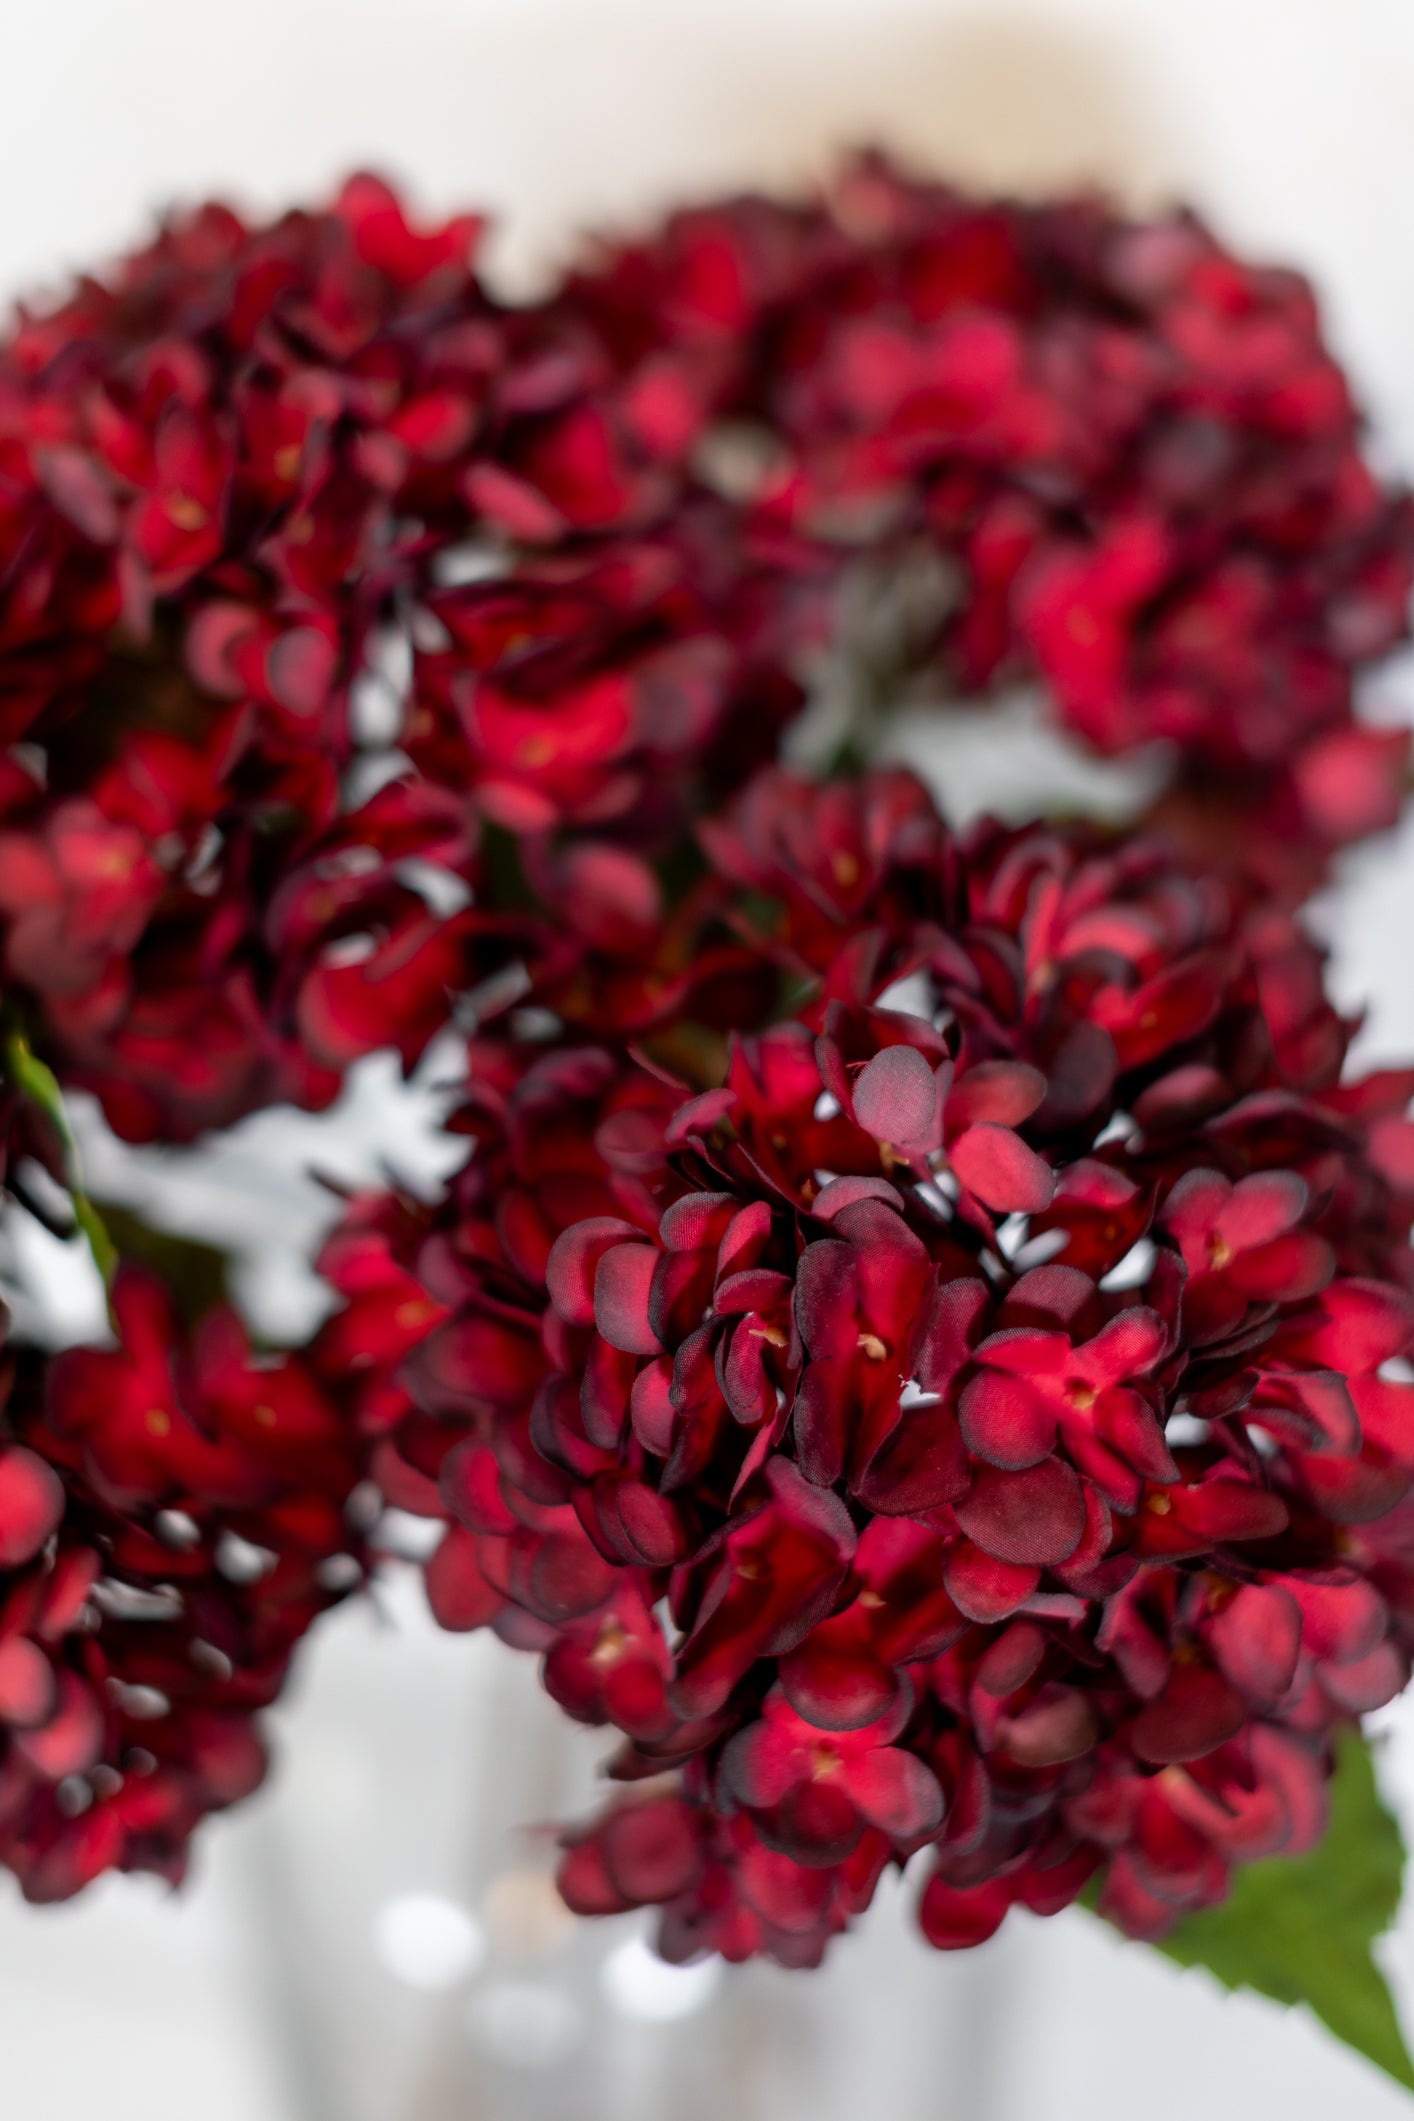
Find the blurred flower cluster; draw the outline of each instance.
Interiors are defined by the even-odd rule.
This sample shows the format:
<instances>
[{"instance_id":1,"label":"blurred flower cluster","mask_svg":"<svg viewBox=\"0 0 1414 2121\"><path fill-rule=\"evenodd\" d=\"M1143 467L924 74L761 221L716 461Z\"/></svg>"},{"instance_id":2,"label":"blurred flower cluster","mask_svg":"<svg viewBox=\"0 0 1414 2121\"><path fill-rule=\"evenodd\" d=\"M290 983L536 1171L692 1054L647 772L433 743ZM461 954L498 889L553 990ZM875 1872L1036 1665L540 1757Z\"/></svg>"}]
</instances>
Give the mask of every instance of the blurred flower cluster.
<instances>
[{"instance_id":1,"label":"blurred flower cluster","mask_svg":"<svg viewBox=\"0 0 1414 2121\"><path fill-rule=\"evenodd\" d=\"M193 1826L261 1779L260 1721L312 1621L377 1567L383 1506L441 1523L425 1582L436 1619L531 1651L567 1715L617 1732L615 1802L565 1837L561 1890L581 1913L660 1907L663 1951L814 1964L890 1867L920 1859L922 1931L940 1948L983 1940L1016 1904L1051 1914L1087 1889L1136 1937L1223 1898L1235 1865L1319 1841L1339 1732L1405 1686L1414 1654L1414 1067L1358 1077L1300 908L1338 851L1399 815L1408 733L1358 718L1357 681L1403 635L1414 560L1414 506L1378 481L1304 282L1233 258L1191 217L1133 224L1092 198L1029 206L972 199L863 160L808 205L735 199L583 260L543 301L511 308L474 276L475 220L422 231L380 180L354 178L329 211L251 228L221 206L172 220L149 249L14 325L0 347L0 910L11 1212L66 1191L108 1274L111 1341L52 1355L13 1339L0 1422L0 1855L33 1899L61 1898L109 1867L181 1875ZM153 1233L105 1232L68 1155L62 1091L91 1094L118 1136L175 1149L276 1101L320 1109L364 1056L391 1048L410 1071L435 1037L463 1056L450 1127L468 1153L435 1199L389 1189L351 1199L320 1260L332 1309L306 1347L273 1351ZM898 705L946 712L1024 681L1078 743L1144 761L1161 792L1124 830L1070 817L956 826L913 774L872 762ZM848 714L831 761L798 762L820 688L844 672Z\"/></svg>"}]
</instances>

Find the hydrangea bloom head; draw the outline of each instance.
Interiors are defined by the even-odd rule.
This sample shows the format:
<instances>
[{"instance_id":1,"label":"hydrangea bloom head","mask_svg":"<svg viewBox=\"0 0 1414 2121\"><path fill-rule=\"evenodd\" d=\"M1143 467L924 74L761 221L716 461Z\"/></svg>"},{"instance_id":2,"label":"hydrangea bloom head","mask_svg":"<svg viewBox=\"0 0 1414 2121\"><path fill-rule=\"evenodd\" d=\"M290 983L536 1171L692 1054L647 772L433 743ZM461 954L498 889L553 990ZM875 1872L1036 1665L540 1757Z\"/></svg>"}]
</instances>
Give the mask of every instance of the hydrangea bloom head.
<instances>
[{"instance_id":1,"label":"hydrangea bloom head","mask_svg":"<svg viewBox=\"0 0 1414 2121\"><path fill-rule=\"evenodd\" d=\"M570 1843L563 1882L575 1906L663 1905L667 1944L813 1959L889 1864L933 1848L921 1920L934 1943L976 1942L1016 1900L1053 1911L1103 1868L1106 1905L1142 1935L1221 1895L1231 1863L1308 1844L1319 1830L1332 1729L1404 1684L1411 1627L1397 1554L1414 1461L1411 1388L1388 1373L1414 1335L1408 1280L1407 1080L1339 1081L1346 1028L1320 994L1319 959L1297 929L1149 846L1078 829L949 834L914 783L868 779L848 797L776 776L752 788L712 842L729 877L746 879L759 945L815 982L807 1016L736 1040L723 1084L685 1097L625 1057L553 1045L534 1061L484 1046L474 1066L510 1092L473 1092L477 1150L444 1209L385 1228L373 1252L445 1308L413 1352L392 1348L391 1493L449 1521L428 1576L438 1616L543 1653L546 1684L571 1714L621 1731L620 1778L679 1777L678 1794L631 1799Z\"/></svg>"}]
</instances>

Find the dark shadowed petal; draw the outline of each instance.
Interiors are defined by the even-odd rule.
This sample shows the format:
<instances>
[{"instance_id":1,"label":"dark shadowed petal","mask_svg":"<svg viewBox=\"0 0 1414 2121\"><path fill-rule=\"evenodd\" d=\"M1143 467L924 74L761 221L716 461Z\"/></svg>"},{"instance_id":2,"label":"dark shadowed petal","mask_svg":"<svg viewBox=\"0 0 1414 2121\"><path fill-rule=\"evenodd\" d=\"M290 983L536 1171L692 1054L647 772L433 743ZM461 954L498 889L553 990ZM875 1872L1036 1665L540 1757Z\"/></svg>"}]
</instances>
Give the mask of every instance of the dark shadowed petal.
<instances>
[{"instance_id":1,"label":"dark shadowed petal","mask_svg":"<svg viewBox=\"0 0 1414 2121\"><path fill-rule=\"evenodd\" d=\"M970 1494L953 1507L959 1523L972 1540L992 1557L1015 1565L1044 1566L1064 1561L1077 1547L1085 1530L1086 1516L1081 1482L1071 1468L1053 1457L1023 1471L1011 1472L984 1466L976 1472Z\"/></svg>"},{"instance_id":2,"label":"dark shadowed petal","mask_svg":"<svg viewBox=\"0 0 1414 2121\"><path fill-rule=\"evenodd\" d=\"M594 1315L600 1332L610 1345L629 1354L653 1356L664 1351L649 1319L649 1306L656 1271L663 1256L654 1246L639 1243L614 1246L601 1254L594 1273Z\"/></svg>"},{"instance_id":3,"label":"dark shadowed petal","mask_svg":"<svg viewBox=\"0 0 1414 2121\"><path fill-rule=\"evenodd\" d=\"M1162 1694L1142 1709L1131 1727L1131 1743L1140 1758L1157 1765L1180 1763L1200 1758L1240 1731L1247 1715L1241 1694L1217 1672L1199 1663L1176 1666Z\"/></svg>"},{"instance_id":4,"label":"dark shadowed petal","mask_svg":"<svg viewBox=\"0 0 1414 2121\"><path fill-rule=\"evenodd\" d=\"M547 1285L553 1305L571 1325L593 1326L595 1276L600 1256L626 1239L641 1239L642 1233L619 1217L591 1217L572 1226L557 1239L551 1251L547 1268Z\"/></svg>"},{"instance_id":5,"label":"dark shadowed petal","mask_svg":"<svg viewBox=\"0 0 1414 2121\"><path fill-rule=\"evenodd\" d=\"M957 1541L949 1551L944 1572L945 1587L956 1606L968 1619L987 1624L1008 1618L1024 1604L1039 1583L1039 1569L1001 1561L966 1539Z\"/></svg>"}]
</instances>

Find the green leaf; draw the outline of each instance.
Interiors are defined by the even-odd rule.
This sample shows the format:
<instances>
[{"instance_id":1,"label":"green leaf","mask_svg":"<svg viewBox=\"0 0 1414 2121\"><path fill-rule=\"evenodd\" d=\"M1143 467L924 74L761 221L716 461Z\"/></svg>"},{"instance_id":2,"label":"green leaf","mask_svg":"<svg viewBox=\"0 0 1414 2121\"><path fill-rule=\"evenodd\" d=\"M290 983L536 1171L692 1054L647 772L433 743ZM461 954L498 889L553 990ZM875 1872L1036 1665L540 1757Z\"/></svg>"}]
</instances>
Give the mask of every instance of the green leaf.
<instances>
[{"instance_id":1,"label":"green leaf","mask_svg":"<svg viewBox=\"0 0 1414 2121\"><path fill-rule=\"evenodd\" d=\"M53 1132L62 1161L64 1180L77 1227L83 1232L105 1283L111 1286L120 1259L142 1260L160 1273L180 1318L189 1325L228 1298L228 1257L215 1246L152 1227L139 1215L114 1203L95 1202L85 1190L77 1145L59 1084L51 1069L35 1054L21 1031L12 1028L3 1039L3 1070L20 1093L43 1114Z\"/></svg>"},{"instance_id":2,"label":"green leaf","mask_svg":"<svg viewBox=\"0 0 1414 2121\"><path fill-rule=\"evenodd\" d=\"M1414 2071L1387 1983L1372 1953L1373 1942L1391 1926L1400 1900L1404 1851L1398 1827L1379 1799L1369 1747L1357 1730L1341 1738L1328 1834L1312 1853L1293 1859L1273 1858L1235 1871L1231 1897L1221 1906L1188 1917L1158 1947L1182 1965L1204 1967L1229 1989L1250 1988L1288 2005L1305 2005L1340 2039L1412 2091Z\"/></svg>"},{"instance_id":3,"label":"green leaf","mask_svg":"<svg viewBox=\"0 0 1414 2121\"><path fill-rule=\"evenodd\" d=\"M5 1048L6 1071L18 1090L45 1114L66 1150L72 1147L72 1135L58 1082L51 1069L34 1054L27 1041L19 1032L12 1031L7 1038Z\"/></svg>"},{"instance_id":4,"label":"green leaf","mask_svg":"<svg viewBox=\"0 0 1414 2121\"><path fill-rule=\"evenodd\" d=\"M42 1112L52 1128L63 1157L66 1184L76 1222L85 1237L104 1283L110 1285L117 1265L117 1255L102 1219L84 1189L77 1147L59 1084L51 1069L33 1051L20 1030L10 1030L4 1042L4 1068L17 1090Z\"/></svg>"}]
</instances>

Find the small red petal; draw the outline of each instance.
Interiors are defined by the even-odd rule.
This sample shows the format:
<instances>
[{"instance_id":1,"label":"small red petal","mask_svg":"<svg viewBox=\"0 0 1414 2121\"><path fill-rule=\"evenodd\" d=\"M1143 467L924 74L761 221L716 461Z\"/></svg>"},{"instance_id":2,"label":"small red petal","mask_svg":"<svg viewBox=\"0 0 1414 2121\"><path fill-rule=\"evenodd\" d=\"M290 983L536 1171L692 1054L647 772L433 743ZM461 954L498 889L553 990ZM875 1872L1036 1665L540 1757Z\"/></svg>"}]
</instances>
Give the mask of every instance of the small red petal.
<instances>
[{"instance_id":1,"label":"small red petal","mask_svg":"<svg viewBox=\"0 0 1414 2121\"><path fill-rule=\"evenodd\" d=\"M63 1515L65 1500L63 1485L52 1467L24 1446L0 1447L0 1566L15 1568L32 1559L56 1530Z\"/></svg>"},{"instance_id":2,"label":"small red petal","mask_svg":"<svg viewBox=\"0 0 1414 2121\"><path fill-rule=\"evenodd\" d=\"M919 1909L919 1922L924 1936L933 1947L940 1950L970 1949L986 1941L998 1931L1011 1906L1008 1885L998 1880L971 1887L953 1887L937 1873L927 1882Z\"/></svg>"},{"instance_id":3,"label":"small red petal","mask_svg":"<svg viewBox=\"0 0 1414 2121\"><path fill-rule=\"evenodd\" d=\"M939 1092L936 1077L925 1056L912 1046L896 1045L884 1048L869 1061L853 1085L853 1109L857 1123L878 1140L899 1146L930 1145L938 1124Z\"/></svg>"},{"instance_id":4,"label":"small red petal","mask_svg":"<svg viewBox=\"0 0 1414 2121\"><path fill-rule=\"evenodd\" d=\"M598 1259L594 1277L594 1316L600 1332L611 1346L628 1354L653 1356L663 1353L663 1347L649 1320L649 1301L656 1269L665 1256L654 1246L644 1243L626 1243L606 1249Z\"/></svg>"},{"instance_id":5,"label":"small red petal","mask_svg":"<svg viewBox=\"0 0 1414 2121\"><path fill-rule=\"evenodd\" d=\"M977 1471L970 1493L953 1507L958 1523L976 1544L997 1560L1020 1566L1046 1566L1064 1561L1078 1547L1087 1523L1082 1486L1074 1471L1061 1460L1050 1458L1025 1470L1013 1472L985 1466Z\"/></svg>"},{"instance_id":6,"label":"small red petal","mask_svg":"<svg viewBox=\"0 0 1414 2121\"><path fill-rule=\"evenodd\" d=\"M467 1632L491 1623L505 1602L482 1575L475 1535L456 1525L450 1527L426 1567L425 1580L429 1605L438 1624L451 1632Z\"/></svg>"},{"instance_id":7,"label":"small red petal","mask_svg":"<svg viewBox=\"0 0 1414 2121\"><path fill-rule=\"evenodd\" d=\"M1055 1174L1047 1163L1007 1128L986 1121L969 1128L949 1149L949 1159L960 1181L989 1208L1007 1212L1034 1212L1049 1207L1055 1191Z\"/></svg>"}]
</instances>

